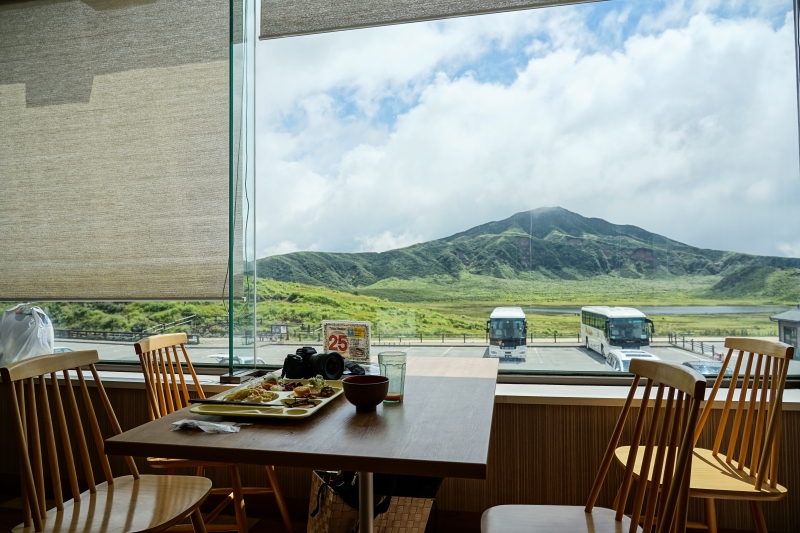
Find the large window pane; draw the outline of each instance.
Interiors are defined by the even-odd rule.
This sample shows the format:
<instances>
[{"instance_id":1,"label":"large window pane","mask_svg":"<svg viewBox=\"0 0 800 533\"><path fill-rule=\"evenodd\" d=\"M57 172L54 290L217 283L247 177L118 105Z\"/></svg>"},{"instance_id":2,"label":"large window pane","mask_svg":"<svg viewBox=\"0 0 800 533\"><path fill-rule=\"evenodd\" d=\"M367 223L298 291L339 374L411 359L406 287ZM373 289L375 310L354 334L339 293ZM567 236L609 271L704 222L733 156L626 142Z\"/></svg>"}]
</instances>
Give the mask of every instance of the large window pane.
<instances>
[{"instance_id":1,"label":"large window pane","mask_svg":"<svg viewBox=\"0 0 800 533\"><path fill-rule=\"evenodd\" d=\"M257 256L259 357L279 365L286 353L305 343L321 348L321 320L370 320L375 354L388 344L402 344L410 355L501 358L502 372L623 372L633 357L655 357L677 363L691 362L712 373L726 336L756 336L793 342L799 322L777 322L800 301L800 244L794 231L800 190L792 13L791 1L686 6L683 2L618 1L266 41L257 43ZM490 317L497 308L518 308L525 318Z\"/></svg>"}]
</instances>

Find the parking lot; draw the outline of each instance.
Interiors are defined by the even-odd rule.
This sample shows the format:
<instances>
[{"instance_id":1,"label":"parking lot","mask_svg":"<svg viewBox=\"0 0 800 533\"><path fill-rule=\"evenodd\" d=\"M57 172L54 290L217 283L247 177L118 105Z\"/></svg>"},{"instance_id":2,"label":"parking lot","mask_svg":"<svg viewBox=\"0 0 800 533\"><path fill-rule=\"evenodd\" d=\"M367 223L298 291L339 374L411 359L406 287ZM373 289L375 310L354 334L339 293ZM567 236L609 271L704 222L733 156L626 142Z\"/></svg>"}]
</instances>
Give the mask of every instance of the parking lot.
<instances>
[{"instance_id":1,"label":"parking lot","mask_svg":"<svg viewBox=\"0 0 800 533\"><path fill-rule=\"evenodd\" d=\"M598 353L581 347L567 346L530 346L525 360L500 360L500 370L522 371L549 370L600 372L612 370ZM488 348L484 346L425 346L399 346L373 345L371 348L372 358L376 363L378 352L390 350L402 350L410 356L423 357L466 358L477 358L488 357ZM57 340L56 345L70 348L74 350L97 349L102 360L139 362L132 344L93 343L87 342L70 342ZM258 343L256 347L257 357L269 365L281 365L286 355L294 352L299 345ZM214 346L207 343L199 346L187 346L187 351L193 363L212 364L227 356L226 346ZM676 363L694 360L709 361L708 357L670 346L657 346L645 349L665 361ZM236 348L235 354L241 357L252 356L252 346ZM320 351L321 346L314 346Z\"/></svg>"}]
</instances>

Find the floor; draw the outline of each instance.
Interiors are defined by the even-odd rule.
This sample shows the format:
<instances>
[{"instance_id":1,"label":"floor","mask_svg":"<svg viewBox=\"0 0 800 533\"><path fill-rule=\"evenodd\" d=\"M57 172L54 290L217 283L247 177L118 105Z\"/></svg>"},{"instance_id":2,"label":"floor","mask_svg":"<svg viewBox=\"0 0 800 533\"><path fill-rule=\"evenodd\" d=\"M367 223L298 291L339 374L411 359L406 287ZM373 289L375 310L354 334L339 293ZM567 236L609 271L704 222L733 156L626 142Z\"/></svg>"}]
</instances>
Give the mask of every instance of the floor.
<instances>
[{"instance_id":1,"label":"floor","mask_svg":"<svg viewBox=\"0 0 800 533\"><path fill-rule=\"evenodd\" d=\"M248 497L247 504L250 529L248 533L287 533L273 499L267 497ZM436 515L432 515L425 533L480 533L480 515L476 513L462 513L447 511L441 511ZM19 496L0 493L0 532L9 532L22 522L21 500ZM306 533L305 513L307 512L307 501L287 501L293 520L293 533ZM221 515L214 523L222 522L236 524L233 516ZM215 506L215 501L208 501L204 506L204 510L210 510ZM719 533L744 533L746 532L722 531Z\"/></svg>"}]
</instances>

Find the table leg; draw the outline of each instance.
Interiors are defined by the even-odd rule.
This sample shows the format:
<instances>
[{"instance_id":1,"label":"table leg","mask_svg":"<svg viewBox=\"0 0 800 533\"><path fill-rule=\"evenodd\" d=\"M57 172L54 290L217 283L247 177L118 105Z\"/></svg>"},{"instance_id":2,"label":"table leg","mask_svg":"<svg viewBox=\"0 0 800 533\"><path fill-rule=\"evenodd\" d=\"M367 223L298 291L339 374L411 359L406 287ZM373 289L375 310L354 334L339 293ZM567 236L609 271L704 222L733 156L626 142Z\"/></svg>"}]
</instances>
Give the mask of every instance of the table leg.
<instances>
[{"instance_id":1,"label":"table leg","mask_svg":"<svg viewBox=\"0 0 800 533\"><path fill-rule=\"evenodd\" d=\"M359 533L373 533L374 504L373 493L373 474L370 472L358 472L359 484Z\"/></svg>"}]
</instances>

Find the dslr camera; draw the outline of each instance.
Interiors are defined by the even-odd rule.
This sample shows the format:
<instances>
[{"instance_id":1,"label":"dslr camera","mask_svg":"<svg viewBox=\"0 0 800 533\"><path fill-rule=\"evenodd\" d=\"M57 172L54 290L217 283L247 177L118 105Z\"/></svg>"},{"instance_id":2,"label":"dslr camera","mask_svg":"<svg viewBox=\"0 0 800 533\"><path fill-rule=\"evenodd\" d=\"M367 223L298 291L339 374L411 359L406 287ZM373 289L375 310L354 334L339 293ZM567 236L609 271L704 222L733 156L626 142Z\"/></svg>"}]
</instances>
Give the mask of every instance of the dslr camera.
<instances>
[{"instance_id":1,"label":"dslr camera","mask_svg":"<svg viewBox=\"0 0 800 533\"><path fill-rule=\"evenodd\" d=\"M319 353L312 347L302 347L297 349L295 354L289 354L285 358L281 377L289 379L308 379L319 375L328 380L337 380L341 378L345 369L345 362L341 354L334 351L330 351L323 353Z\"/></svg>"}]
</instances>

